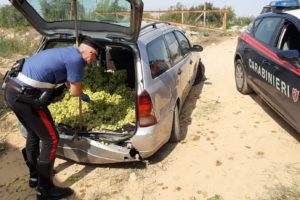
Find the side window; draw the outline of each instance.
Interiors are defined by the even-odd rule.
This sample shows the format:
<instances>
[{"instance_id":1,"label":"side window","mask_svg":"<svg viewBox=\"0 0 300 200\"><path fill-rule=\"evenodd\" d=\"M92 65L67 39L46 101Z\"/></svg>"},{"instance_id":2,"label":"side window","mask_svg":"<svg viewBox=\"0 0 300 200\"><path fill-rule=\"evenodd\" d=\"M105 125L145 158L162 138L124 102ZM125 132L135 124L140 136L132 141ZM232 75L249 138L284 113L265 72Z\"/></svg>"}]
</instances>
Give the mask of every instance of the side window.
<instances>
[{"instance_id":1,"label":"side window","mask_svg":"<svg viewBox=\"0 0 300 200\"><path fill-rule=\"evenodd\" d=\"M187 54L189 52L190 48L191 47L189 42L187 38L180 32L179 31L175 31L175 34L178 39L179 43L180 46L182 51L183 55Z\"/></svg>"},{"instance_id":2,"label":"side window","mask_svg":"<svg viewBox=\"0 0 300 200\"><path fill-rule=\"evenodd\" d=\"M256 38L261 41L267 44L270 44L271 40L278 25L281 21L281 19L279 18L266 18L261 21L261 22L258 26L255 32L255 38Z\"/></svg>"},{"instance_id":3,"label":"side window","mask_svg":"<svg viewBox=\"0 0 300 200\"><path fill-rule=\"evenodd\" d=\"M74 42L66 41L51 41L47 43L45 47L45 49L58 48L72 46L74 45Z\"/></svg>"},{"instance_id":4,"label":"side window","mask_svg":"<svg viewBox=\"0 0 300 200\"><path fill-rule=\"evenodd\" d=\"M254 28L257 28L258 25L261 21L261 19L257 19L254 23L253 26L254 24Z\"/></svg>"},{"instance_id":5,"label":"side window","mask_svg":"<svg viewBox=\"0 0 300 200\"><path fill-rule=\"evenodd\" d=\"M180 47L178 42L173 32L166 34L165 37L168 47L169 47L171 59L173 60L173 63L177 63L182 57Z\"/></svg>"},{"instance_id":6,"label":"side window","mask_svg":"<svg viewBox=\"0 0 300 200\"><path fill-rule=\"evenodd\" d=\"M289 22L286 22L283 27L280 35L278 39L278 42L276 47L281 50L298 50L300 53L300 33L296 26L293 24Z\"/></svg>"},{"instance_id":7,"label":"side window","mask_svg":"<svg viewBox=\"0 0 300 200\"><path fill-rule=\"evenodd\" d=\"M158 76L169 69L171 66L171 64L169 56L166 45L163 38L161 37L153 41L147 45L147 52L149 61L150 71L151 69L152 78L154 78Z\"/></svg>"}]
</instances>

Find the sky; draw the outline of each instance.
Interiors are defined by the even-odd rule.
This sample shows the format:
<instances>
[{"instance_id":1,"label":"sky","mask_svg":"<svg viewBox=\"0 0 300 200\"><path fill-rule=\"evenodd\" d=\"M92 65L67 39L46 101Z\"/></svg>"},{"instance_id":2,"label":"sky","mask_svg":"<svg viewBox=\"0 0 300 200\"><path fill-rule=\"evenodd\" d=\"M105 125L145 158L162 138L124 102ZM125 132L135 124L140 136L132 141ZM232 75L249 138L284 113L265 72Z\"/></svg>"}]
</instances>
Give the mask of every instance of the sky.
<instances>
[{"instance_id":1,"label":"sky","mask_svg":"<svg viewBox=\"0 0 300 200\"><path fill-rule=\"evenodd\" d=\"M269 4L272 0L143 0L144 4L144 10L163 10L175 5L179 2L186 6L188 8L192 6L196 6L204 3L205 2L209 2L215 4L213 5L220 8L227 7L232 7L237 15L238 16L257 16L265 5ZM7 0L0 0L0 4L9 4L11 3Z\"/></svg>"}]
</instances>

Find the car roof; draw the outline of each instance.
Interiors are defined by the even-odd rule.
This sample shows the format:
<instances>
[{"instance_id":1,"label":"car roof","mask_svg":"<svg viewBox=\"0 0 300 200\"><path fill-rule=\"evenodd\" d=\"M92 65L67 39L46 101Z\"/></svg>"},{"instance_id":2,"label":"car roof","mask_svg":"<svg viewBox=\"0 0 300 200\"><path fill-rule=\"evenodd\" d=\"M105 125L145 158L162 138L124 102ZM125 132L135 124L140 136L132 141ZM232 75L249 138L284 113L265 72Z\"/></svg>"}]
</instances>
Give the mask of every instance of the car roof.
<instances>
[{"instance_id":1,"label":"car roof","mask_svg":"<svg viewBox=\"0 0 300 200\"><path fill-rule=\"evenodd\" d=\"M162 35L167 32L171 31L172 30L179 30L177 27L172 25L167 22L153 22L155 23L143 24L140 32L139 39L142 43L146 44L156 38Z\"/></svg>"},{"instance_id":2,"label":"car roof","mask_svg":"<svg viewBox=\"0 0 300 200\"><path fill-rule=\"evenodd\" d=\"M290 18L288 17L293 18L300 22L300 9L294 9L292 10L275 10L268 12L262 14L257 17L257 19L267 17L273 17L278 16L283 17L283 16L288 18Z\"/></svg>"},{"instance_id":3,"label":"car roof","mask_svg":"<svg viewBox=\"0 0 300 200\"><path fill-rule=\"evenodd\" d=\"M291 15L299 19L300 21L300 9L295 9L293 10L285 11L283 12Z\"/></svg>"}]
</instances>

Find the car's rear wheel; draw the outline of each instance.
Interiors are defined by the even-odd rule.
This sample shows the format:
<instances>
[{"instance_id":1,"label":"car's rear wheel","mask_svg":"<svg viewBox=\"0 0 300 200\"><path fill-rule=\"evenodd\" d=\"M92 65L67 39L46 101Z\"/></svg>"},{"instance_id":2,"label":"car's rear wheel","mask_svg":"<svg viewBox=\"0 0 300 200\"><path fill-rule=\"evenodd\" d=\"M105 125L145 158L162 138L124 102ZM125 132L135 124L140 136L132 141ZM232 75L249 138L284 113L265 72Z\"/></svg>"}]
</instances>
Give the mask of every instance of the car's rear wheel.
<instances>
[{"instance_id":1,"label":"car's rear wheel","mask_svg":"<svg viewBox=\"0 0 300 200\"><path fill-rule=\"evenodd\" d=\"M252 92L253 92L249 85L248 86L247 80L247 76L243 63L239 58L235 63L235 77L236 87L239 92L243 94L248 94Z\"/></svg>"},{"instance_id":2,"label":"car's rear wheel","mask_svg":"<svg viewBox=\"0 0 300 200\"><path fill-rule=\"evenodd\" d=\"M178 142L182 140L181 130L180 127L179 110L177 103L174 109L173 116L172 132L171 130L170 142Z\"/></svg>"}]
</instances>

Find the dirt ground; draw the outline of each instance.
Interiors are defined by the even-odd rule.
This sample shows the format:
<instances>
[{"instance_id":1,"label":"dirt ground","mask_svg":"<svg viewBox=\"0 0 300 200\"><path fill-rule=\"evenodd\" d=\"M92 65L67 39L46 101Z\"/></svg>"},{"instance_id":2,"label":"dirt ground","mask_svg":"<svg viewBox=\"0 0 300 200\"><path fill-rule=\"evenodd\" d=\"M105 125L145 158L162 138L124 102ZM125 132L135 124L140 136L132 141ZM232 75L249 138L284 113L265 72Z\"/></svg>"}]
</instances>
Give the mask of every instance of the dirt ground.
<instances>
[{"instance_id":1,"label":"dirt ground","mask_svg":"<svg viewBox=\"0 0 300 200\"><path fill-rule=\"evenodd\" d=\"M237 40L235 36L206 46L202 54L203 63L205 64L207 81L193 87L181 114L181 127L186 134L186 138L179 144L167 144L151 158L144 162L103 165L83 165L60 159L56 159L55 170L59 173L55 174L55 181L58 185L71 187L76 193L68 199L101 200L205 200L215 196L213 199L236 200L300 200L300 144L299 146L300 136L256 95L243 96L236 91L234 79L233 57ZM27 188L27 171L20 153L25 141L19 133L15 117L10 113L2 115L0 123L2 141L6 141L0 148L0 193L1 199L35 199L35 190ZM219 195L219 199L214 195Z\"/></svg>"}]
</instances>

